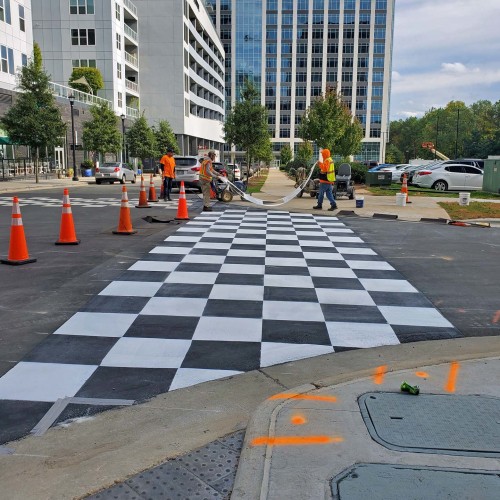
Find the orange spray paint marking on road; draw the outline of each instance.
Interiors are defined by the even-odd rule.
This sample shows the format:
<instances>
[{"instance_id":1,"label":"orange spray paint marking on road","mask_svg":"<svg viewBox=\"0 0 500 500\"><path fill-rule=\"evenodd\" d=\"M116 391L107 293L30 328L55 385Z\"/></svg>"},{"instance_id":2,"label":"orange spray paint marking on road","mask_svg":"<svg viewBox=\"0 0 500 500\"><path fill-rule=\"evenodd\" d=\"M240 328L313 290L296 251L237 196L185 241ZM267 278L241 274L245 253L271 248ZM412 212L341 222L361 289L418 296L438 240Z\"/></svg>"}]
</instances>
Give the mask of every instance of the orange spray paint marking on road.
<instances>
[{"instance_id":1,"label":"orange spray paint marking on road","mask_svg":"<svg viewBox=\"0 0 500 500\"><path fill-rule=\"evenodd\" d=\"M422 371L419 371L415 372L415 374L417 377L424 378L428 378L429 376L430 375L426 372Z\"/></svg>"},{"instance_id":2,"label":"orange spray paint marking on road","mask_svg":"<svg viewBox=\"0 0 500 500\"><path fill-rule=\"evenodd\" d=\"M496 324L496 323L500 322L500 310L497 310L492 319L492 324Z\"/></svg>"},{"instance_id":3,"label":"orange spray paint marking on road","mask_svg":"<svg viewBox=\"0 0 500 500\"><path fill-rule=\"evenodd\" d=\"M385 374L387 371L387 365L382 365L378 367L375 370L373 377L373 381L376 385L380 385L383 383Z\"/></svg>"},{"instance_id":4,"label":"orange spray paint marking on road","mask_svg":"<svg viewBox=\"0 0 500 500\"><path fill-rule=\"evenodd\" d=\"M307 420L304 416L300 415L296 415L291 418L291 423L295 425L304 425L306 422L307 424Z\"/></svg>"},{"instance_id":5,"label":"orange spray paint marking on road","mask_svg":"<svg viewBox=\"0 0 500 500\"><path fill-rule=\"evenodd\" d=\"M311 436L289 436L269 437L265 436L252 439L251 446L263 446L267 445L272 446L293 446L316 445L322 445L334 443L339 443L344 441L344 439L340 437L329 436L324 435Z\"/></svg>"},{"instance_id":6,"label":"orange spray paint marking on road","mask_svg":"<svg viewBox=\"0 0 500 500\"><path fill-rule=\"evenodd\" d=\"M337 402L337 398L333 396L319 396L303 394L297 394L293 393L289 394L285 393L279 393L281 394L276 394L268 398L269 400L286 399L310 400L316 401L331 402Z\"/></svg>"},{"instance_id":7,"label":"orange spray paint marking on road","mask_svg":"<svg viewBox=\"0 0 500 500\"><path fill-rule=\"evenodd\" d=\"M451 363L449 372L448 379L444 387L444 390L448 392L455 392L456 385L456 381L458 377L459 367L460 366L458 362L455 361Z\"/></svg>"}]
</instances>

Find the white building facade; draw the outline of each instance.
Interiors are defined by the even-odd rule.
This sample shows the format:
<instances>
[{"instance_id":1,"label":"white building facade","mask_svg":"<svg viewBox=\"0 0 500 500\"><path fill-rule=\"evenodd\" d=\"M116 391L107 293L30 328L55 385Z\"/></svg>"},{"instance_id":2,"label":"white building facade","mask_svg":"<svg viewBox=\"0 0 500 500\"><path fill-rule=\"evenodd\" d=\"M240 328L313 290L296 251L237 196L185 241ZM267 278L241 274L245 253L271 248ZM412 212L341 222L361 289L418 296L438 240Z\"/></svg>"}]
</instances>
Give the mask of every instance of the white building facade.
<instances>
[{"instance_id":1,"label":"white building facade","mask_svg":"<svg viewBox=\"0 0 500 500\"><path fill-rule=\"evenodd\" d=\"M31 0L0 0L0 89L11 90L15 90L17 83L16 78L16 74L20 66L27 65L28 59L32 56L33 44L32 27Z\"/></svg>"},{"instance_id":2,"label":"white building facade","mask_svg":"<svg viewBox=\"0 0 500 500\"><path fill-rule=\"evenodd\" d=\"M196 155L200 149L210 149L221 150L223 146L223 125L225 108L224 97L225 71L224 65L225 59L224 50L203 0L135 0L138 8L141 46L141 108L150 122L154 124L161 120L166 120L171 124L180 146L183 155Z\"/></svg>"},{"instance_id":3,"label":"white building facade","mask_svg":"<svg viewBox=\"0 0 500 500\"><path fill-rule=\"evenodd\" d=\"M99 96L112 102L116 115L124 114L128 117L137 117L140 103L138 13L136 5L130 0L31 0L33 20L33 38L39 45L42 51L44 66L52 81L62 85L67 85L74 67L95 67L100 70L104 81L104 89L97 92Z\"/></svg>"},{"instance_id":4,"label":"white building facade","mask_svg":"<svg viewBox=\"0 0 500 500\"><path fill-rule=\"evenodd\" d=\"M305 111L317 96L323 95L328 88L336 88L341 94L344 102L364 127L363 149L356 159L383 161L388 140L394 9L395 0L208 0L213 8L212 19L221 38L226 55L226 108L233 107L238 98L242 84L248 77L261 89L261 102L269 111L269 129L272 136L273 148L276 153L287 143L295 150L300 141L298 127Z\"/></svg>"}]
</instances>

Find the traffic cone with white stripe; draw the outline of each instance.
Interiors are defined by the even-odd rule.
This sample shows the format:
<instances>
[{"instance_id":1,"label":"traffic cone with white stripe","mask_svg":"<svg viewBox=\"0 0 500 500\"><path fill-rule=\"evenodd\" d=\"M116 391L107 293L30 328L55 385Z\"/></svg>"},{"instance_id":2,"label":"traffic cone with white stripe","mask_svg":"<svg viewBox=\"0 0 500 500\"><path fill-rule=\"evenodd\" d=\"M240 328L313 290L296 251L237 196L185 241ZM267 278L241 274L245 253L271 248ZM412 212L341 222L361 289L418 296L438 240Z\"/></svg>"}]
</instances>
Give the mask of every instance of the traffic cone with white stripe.
<instances>
[{"instance_id":1,"label":"traffic cone with white stripe","mask_svg":"<svg viewBox=\"0 0 500 500\"><path fill-rule=\"evenodd\" d=\"M135 208L150 208L150 206L148 203L145 186L144 179L144 178L141 174L141 182L140 189L139 204L135 206L137 207Z\"/></svg>"},{"instance_id":2,"label":"traffic cone with white stripe","mask_svg":"<svg viewBox=\"0 0 500 500\"><path fill-rule=\"evenodd\" d=\"M186 195L185 192L184 181L181 181L180 189L179 194L178 207L177 214L175 218L177 220L189 220L187 205Z\"/></svg>"},{"instance_id":3,"label":"traffic cone with white stripe","mask_svg":"<svg viewBox=\"0 0 500 500\"><path fill-rule=\"evenodd\" d=\"M1 263L11 265L21 265L29 263L36 262L36 259L30 259L29 256L20 209L18 197L14 197L13 202L11 224L10 242L8 258L0 260Z\"/></svg>"},{"instance_id":4,"label":"traffic cone with white stripe","mask_svg":"<svg viewBox=\"0 0 500 500\"><path fill-rule=\"evenodd\" d=\"M149 189L148 202L157 202L160 200L158 200L154 184L153 175L150 175L150 184Z\"/></svg>"},{"instance_id":5,"label":"traffic cone with white stripe","mask_svg":"<svg viewBox=\"0 0 500 500\"><path fill-rule=\"evenodd\" d=\"M80 243L80 240L77 239L75 230L74 225L73 217L71 208L69 196L69 190L65 187L63 194L63 201L62 214L60 228L60 233L59 240L54 244L59 245L76 245Z\"/></svg>"},{"instance_id":6,"label":"traffic cone with white stripe","mask_svg":"<svg viewBox=\"0 0 500 500\"><path fill-rule=\"evenodd\" d=\"M409 200L408 190L407 179L407 175L405 172L403 175L403 180L402 184L401 193L407 194L406 195L406 204L411 203Z\"/></svg>"},{"instance_id":7,"label":"traffic cone with white stripe","mask_svg":"<svg viewBox=\"0 0 500 500\"><path fill-rule=\"evenodd\" d=\"M112 234L129 235L134 234L138 231L133 230L130 213L130 210L127 192L125 184L122 187L122 195L120 212L120 216L118 228L115 232L114 230Z\"/></svg>"}]
</instances>

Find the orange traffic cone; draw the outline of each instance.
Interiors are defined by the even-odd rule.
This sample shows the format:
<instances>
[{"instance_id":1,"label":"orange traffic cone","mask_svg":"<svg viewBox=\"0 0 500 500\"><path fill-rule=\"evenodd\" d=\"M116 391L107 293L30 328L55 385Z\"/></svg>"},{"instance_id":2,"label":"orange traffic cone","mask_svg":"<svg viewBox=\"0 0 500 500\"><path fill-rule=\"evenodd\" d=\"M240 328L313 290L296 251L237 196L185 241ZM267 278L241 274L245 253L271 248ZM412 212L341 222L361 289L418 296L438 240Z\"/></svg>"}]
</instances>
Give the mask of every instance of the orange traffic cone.
<instances>
[{"instance_id":1,"label":"orange traffic cone","mask_svg":"<svg viewBox=\"0 0 500 500\"><path fill-rule=\"evenodd\" d=\"M11 265L21 265L29 263L36 262L36 259L30 259L29 256L26 242L24 230L18 198L14 196L13 200L10 241L8 259L4 259L0 260L1 263Z\"/></svg>"},{"instance_id":2,"label":"orange traffic cone","mask_svg":"<svg viewBox=\"0 0 500 500\"><path fill-rule=\"evenodd\" d=\"M148 202L157 202L160 200L158 200L154 184L153 175L150 175L150 184L149 189Z\"/></svg>"},{"instance_id":3,"label":"orange traffic cone","mask_svg":"<svg viewBox=\"0 0 500 500\"><path fill-rule=\"evenodd\" d=\"M216 193L215 192L211 186L210 189L210 199L216 199L217 197Z\"/></svg>"},{"instance_id":4,"label":"orange traffic cone","mask_svg":"<svg viewBox=\"0 0 500 500\"><path fill-rule=\"evenodd\" d=\"M407 179L407 175L405 172L403 175L403 180L402 184L401 193L406 194L406 202L407 204L411 203L409 200L408 190Z\"/></svg>"},{"instance_id":5,"label":"orange traffic cone","mask_svg":"<svg viewBox=\"0 0 500 500\"><path fill-rule=\"evenodd\" d=\"M80 243L80 240L77 239L74 224L71 206L69 196L69 192L67 188L65 188L63 194L63 201L62 214L60 228L60 233L59 240L54 244L59 245L76 245Z\"/></svg>"},{"instance_id":6,"label":"orange traffic cone","mask_svg":"<svg viewBox=\"0 0 500 500\"><path fill-rule=\"evenodd\" d=\"M139 204L135 206L137 207L135 208L150 208L150 206L148 203L145 186L144 179L144 178L141 174L141 182L140 189Z\"/></svg>"},{"instance_id":7,"label":"orange traffic cone","mask_svg":"<svg viewBox=\"0 0 500 500\"><path fill-rule=\"evenodd\" d=\"M130 210L127 192L125 184L122 187L122 195L120 212L120 216L118 228L116 231L113 231L113 234L117 234L126 235L134 234L138 231L133 230L130 214Z\"/></svg>"},{"instance_id":8,"label":"orange traffic cone","mask_svg":"<svg viewBox=\"0 0 500 500\"><path fill-rule=\"evenodd\" d=\"M175 218L177 220L189 220L185 190L184 185L184 181L181 181L180 189L179 194L178 207L177 214Z\"/></svg>"},{"instance_id":9,"label":"orange traffic cone","mask_svg":"<svg viewBox=\"0 0 500 500\"><path fill-rule=\"evenodd\" d=\"M164 199L165 195L164 197L164 184L165 183L161 182L160 191L160 199Z\"/></svg>"}]
</instances>

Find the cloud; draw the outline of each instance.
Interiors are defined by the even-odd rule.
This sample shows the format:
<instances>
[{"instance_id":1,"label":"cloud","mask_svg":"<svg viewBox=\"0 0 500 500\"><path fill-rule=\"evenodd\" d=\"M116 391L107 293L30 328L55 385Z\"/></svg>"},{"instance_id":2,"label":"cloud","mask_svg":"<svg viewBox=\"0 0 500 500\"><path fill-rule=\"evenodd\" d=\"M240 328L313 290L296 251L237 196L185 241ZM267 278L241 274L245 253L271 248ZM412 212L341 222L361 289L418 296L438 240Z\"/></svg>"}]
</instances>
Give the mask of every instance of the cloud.
<instances>
[{"instance_id":1,"label":"cloud","mask_svg":"<svg viewBox=\"0 0 500 500\"><path fill-rule=\"evenodd\" d=\"M401 77L400 73L396 71L392 71L392 81L397 81L401 79Z\"/></svg>"},{"instance_id":2,"label":"cloud","mask_svg":"<svg viewBox=\"0 0 500 500\"><path fill-rule=\"evenodd\" d=\"M457 63L442 63L441 66L443 72L456 73L465 73L468 71L465 65L459 62L455 62Z\"/></svg>"}]
</instances>

